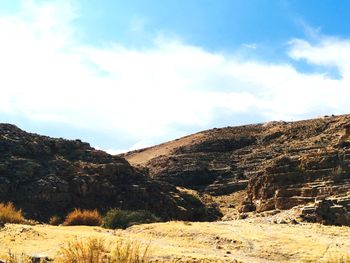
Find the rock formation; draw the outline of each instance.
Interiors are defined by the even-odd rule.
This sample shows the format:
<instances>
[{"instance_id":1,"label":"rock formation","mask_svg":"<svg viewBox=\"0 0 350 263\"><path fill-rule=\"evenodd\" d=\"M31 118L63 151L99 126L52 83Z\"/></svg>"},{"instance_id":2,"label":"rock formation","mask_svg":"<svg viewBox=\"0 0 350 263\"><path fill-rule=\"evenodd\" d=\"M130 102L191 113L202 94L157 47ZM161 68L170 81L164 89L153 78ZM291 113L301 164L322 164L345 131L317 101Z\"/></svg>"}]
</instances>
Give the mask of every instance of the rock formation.
<instances>
[{"instance_id":1,"label":"rock formation","mask_svg":"<svg viewBox=\"0 0 350 263\"><path fill-rule=\"evenodd\" d=\"M96 150L87 143L75 140L56 139L24 132L15 126L8 124L0 124L0 202L6 202L11 201L29 216L38 219L44 219L54 214L64 214L75 208L97 208L102 211L115 207L123 209L147 209L164 219L200 220L213 220L221 216L214 207L206 207L198 198L183 190L167 183L154 180L132 167L124 158L110 155L102 151Z\"/></svg>"},{"instance_id":2,"label":"rock formation","mask_svg":"<svg viewBox=\"0 0 350 263\"><path fill-rule=\"evenodd\" d=\"M276 209L288 209L297 205L312 203L317 198L323 198L342 195L350 195L350 114L340 116L327 116L315 119L295 122L276 122L208 130L170 142L141 150L127 153L123 155L132 164L148 170L151 177L176 185L190 188L212 195L226 195L242 189L247 189L246 198L242 205L241 211L262 211Z\"/></svg>"},{"instance_id":3,"label":"rock formation","mask_svg":"<svg viewBox=\"0 0 350 263\"><path fill-rule=\"evenodd\" d=\"M350 225L350 198L336 198L332 199L317 200L314 205L306 206L302 209L300 217L304 220L310 222L316 222L329 225Z\"/></svg>"},{"instance_id":4,"label":"rock formation","mask_svg":"<svg viewBox=\"0 0 350 263\"><path fill-rule=\"evenodd\" d=\"M12 201L28 213L48 214L66 212L74 207L107 209L113 207L128 209L148 209L165 219L213 220L221 216L213 203L220 199L220 206L237 208L239 204L234 202L244 200L240 205L240 211L244 212L288 209L298 205L320 205L314 200L327 200L331 198L346 198L350 196L350 115L325 117L297 122L273 122L208 130L159 145L123 154L119 156L112 156L92 148L86 142L57 139L27 133L11 125L0 124L0 201ZM343 219L326 219L321 213L317 220L332 222L345 222L347 208L337 208L338 203L334 203L328 207L317 211L329 211L334 214L344 213ZM235 195L236 191L245 197L229 199L225 197Z\"/></svg>"}]
</instances>

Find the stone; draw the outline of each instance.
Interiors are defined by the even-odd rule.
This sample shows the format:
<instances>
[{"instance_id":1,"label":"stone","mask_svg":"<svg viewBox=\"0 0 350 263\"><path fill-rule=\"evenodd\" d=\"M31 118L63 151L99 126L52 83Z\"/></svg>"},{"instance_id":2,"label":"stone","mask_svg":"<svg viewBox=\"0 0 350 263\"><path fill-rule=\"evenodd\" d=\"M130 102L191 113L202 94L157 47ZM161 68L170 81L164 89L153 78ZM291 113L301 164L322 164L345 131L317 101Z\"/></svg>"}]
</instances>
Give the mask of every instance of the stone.
<instances>
[{"instance_id":1,"label":"stone","mask_svg":"<svg viewBox=\"0 0 350 263\"><path fill-rule=\"evenodd\" d=\"M199 198L168 183L155 180L151 178L138 169L131 166L123 157L113 156L93 148L87 143L77 140L70 140L58 139L25 132L13 125L7 124L0 124L0 201L5 202L13 202L18 209L22 209L27 217L42 221L46 221L52 215L64 216L74 208L91 209L99 209L102 213L112 208L132 210L148 210L164 220L176 219L181 220L194 220L198 221L218 219L221 215L218 209L203 203Z\"/></svg>"},{"instance_id":2,"label":"stone","mask_svg":"<svg viewBox=\"0 0 350 263\"><path fill-rule=\"evenodd\" d=\"M350 152L348 144L340 143L349 141L349 132L350 114L328 118L320 118L294 122L270 122L266 123L223 128L204 131L155 146L122 154L133 165L139 166L148 171L150 176L159 180L215 196L226 195L240 191L245 190L248 201L241 205L235 204L240 209L247 212L253 209L260 211L277 209L289 209L296 205L306 205L313 202L313 198L326 198L348 192L350 188ZM241 180L248 180L248 186L234 187Z\"/></svg>"},{"instance_id":3,"label":"stone","mask_svg":"<svg viewBox=\"0 0 350 263\"><path fill-rule=\"evenodd\" d=\"M302 208L301 213L303 215L305 215L315 213L316 209L316 207L314 206L306 206Z\"/></svg>"},{"instance_id":4,"label":"stone","mask_svg":"<svg viewBox=\"0 0 350 263\"><path fill-rule=\"evenodd\" d=\"M349 213L344 206L335 203L339 203L335 198L334 200L328 199L323 200L318 200L314 206L308 206L304 207L301 211L301 218L309 222L318 222L324 224L330 225L349 226L350 224L350 217Z\"/></svg>"}]
</instances>

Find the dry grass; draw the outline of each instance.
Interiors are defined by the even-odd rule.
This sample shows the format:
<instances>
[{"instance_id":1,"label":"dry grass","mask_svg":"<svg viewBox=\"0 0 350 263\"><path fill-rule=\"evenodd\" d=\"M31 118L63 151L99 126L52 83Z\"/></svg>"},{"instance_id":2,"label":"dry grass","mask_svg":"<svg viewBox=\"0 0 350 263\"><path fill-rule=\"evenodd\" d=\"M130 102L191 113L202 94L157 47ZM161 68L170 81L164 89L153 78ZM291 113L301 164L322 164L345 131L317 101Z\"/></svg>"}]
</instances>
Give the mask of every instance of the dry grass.
<instances>
[{"instance_id":1,"label":"dry grass","mask_svg":"<svg viewBox=\"0 0 350 263\"><path fill-rule=\"evenodd\" d=\"M13 251L19 251L28 255L39 254L54 258L60 254L60 247L69 240L87 240L91 238L103 239L107 245L108 255L112 256L118 239L133 240L138 241L141 245L147 244L152 240L150 251L150 261L162 263L169 262L195 262L214 262L231 263L235 260L241 262L316 262L325 263L346 262L350 249L350 227L325 226L317 224L298 224L294 225L257 222L252 219L221 222L193 222L189 224L182 222L171 222L132 226L126 230L112 230L99 227L79 226L60 227L40 224L33 226L27 226L16 224L7 224L0 232L0 254L6 255L10 247Z\"/></svg>"},{"instance_id":2,"label":"dry grass","mask_svg":"<svg viewBox=\"0 0 350 263\"><path fill-rule=\"evenodd\" d=\"M67 215L63 224L67 226L72 225L79 225L96 226L100 226L102 222L102 218L100 214L96 209L94 210L84 210L76 209Z\"/></svg>"},{"instance_id":3,"label":"dry grass","mask_svg":"<svg viewBox=\"0 0 350 263\"><path fill-rule=\"evenodd\" d=\"M148 262L149 245L144 248L141 246L139 242L135 241L126 241L122 239L118 240L111 254L111 261L109 262L118 263L144 263Z\"/></svg>"},{"instance_id":4,"label":"dry grass","mask_svg":"<svg viewBox=\"0 0 350 263\"><path fill-rule=\"evenodd\" d=\"M40 263L44 263L49 261L46 259L37 258L27 255L23 253L17 253L10 250L9 250L7 254L2 257L2 259L5 261L0 261L0 262L13 263L34 263L32 262Z\"/></svg>"},{"instance_id":5,"label":"dry grass","mask_svg":"<svg viewBox=\"0 0 350 263\"><path fill-rule=\"evenodd\" d=\"M67 242L69 243L58 252L57 262L62 263L88 263L107 262L106 260L107 248L103 239L91 238L86 241L78 240Z\"/></svg>"},{"instance_id":6,"label":"dry grass","mask_svg":"<svg viewBox=\"0 0 350 263\"><path fill-rule=\"evenodd\" d=\"M126 241L121 239L116 242L111 252L110 249L110 245L107 245L104 239L96 238L91 238L86 241L77 241L77 240L69 242L67 245L60 250L56 259L56 262L61 263L98 263L102 262L115 263L147 263L148 245L144 250L139 242L133 241Z\"/></svg>"},{"instance_id":7,"label":"dry grass","mask_svg":"<svg viewBox=\"0 0 350 263\"><path fill-rule=\"evenodd\" d=\"M5 257L6 263L29 263L33 261L29 258L29 257L22 253L22 254L13 253L12 251L9 251L7 255Z\"/></svg>"},{"instance_id":8,"label":"dry grass","mask_svg":"<svg viewBox=\"0 0 350 263\"><path fill-rule=\"evenodd\" d=\"M59 216L55 215L53 216L51 216L49 220L49 224L51 225L58 226L61 222L61 218Z\"/></svg>"},{"instance_id":9,"label":"dry grass","mask_svg":"<svg viewBox=\"0 0 350 263\"><path fill-rule=\"evenodd\" d=\"M334 255L334 256L332 255L330 259L326 262L329 263L350 263L350 254L345 254L347 255Z\"/></svg>"},{"instance_id":10,"label":"dry grass","mask_svg":"<svg viewBox=\"0 0 350 263\"><path fill-rule=\"evenodd\" d=\"M21 224L26 223L26 219L23 217L22 212L21 210L17 210L12 203L6 203L8 204L0 203L0 224L10 223L14 223Z\"/></svg>"}]
</instances>

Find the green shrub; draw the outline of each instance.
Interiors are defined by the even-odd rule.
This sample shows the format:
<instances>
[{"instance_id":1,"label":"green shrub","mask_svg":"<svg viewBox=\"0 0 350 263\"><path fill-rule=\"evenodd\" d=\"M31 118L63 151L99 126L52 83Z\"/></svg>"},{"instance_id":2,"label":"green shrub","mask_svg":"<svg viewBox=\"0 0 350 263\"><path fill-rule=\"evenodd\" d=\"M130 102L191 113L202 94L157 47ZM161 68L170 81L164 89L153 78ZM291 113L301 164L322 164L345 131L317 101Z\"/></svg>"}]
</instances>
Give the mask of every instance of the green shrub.
<instances>
[{"instance_id":1,"label":"green shrub","mask_svg":"<svg viewBox=\"0 0 350 263\"><path fill-rule=\"evenodd\" d=\"M106 228L117 229L115 228L120 228L124 229L129 227L133 225L149 223L157 222L161 220L155 216L155 215L148 211L138 210L140 211L132 211L113 209L109 211L108 211L103 220L102 226Z\"/></svg>"}]
</instances>

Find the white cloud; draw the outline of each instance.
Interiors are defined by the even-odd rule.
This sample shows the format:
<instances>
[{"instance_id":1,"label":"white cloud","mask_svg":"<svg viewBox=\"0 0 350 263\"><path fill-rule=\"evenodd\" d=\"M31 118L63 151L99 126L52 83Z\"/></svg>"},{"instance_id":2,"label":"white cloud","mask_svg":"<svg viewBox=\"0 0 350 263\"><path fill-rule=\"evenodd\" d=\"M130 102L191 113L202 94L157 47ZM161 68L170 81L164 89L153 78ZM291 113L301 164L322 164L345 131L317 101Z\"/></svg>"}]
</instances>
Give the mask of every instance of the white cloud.
<instances>
[{"instance_id":1,"label":"white cloud","mask_svg":"<svg viewBox=\"0 0 350 263\"><path fill-rule=\"evenodd\" d=\"M265 63L252 60L243 62L235 57L213 52L175 40L163 38L155 39L153 48L144 49L132 49L117 43L100 48L77 43L75 37L76 31L71 23L78 15L69 1L52 1L48 4L38 4L34 1L23 1L23 8L18 15L0 17L0 73L0 112L7 112L20 115L30 119L48 122L60 122L97 131L124 133L141 143L132 148L147 146L159 136L171 138L176 126L191 126L201 127L208 126L217 118L216 114L221 111L244 115L256 114L261 119L299 119L313 114L334 113L343 113L348 112L350 64L350 40L325 39L315 45L303 40L292 40L289 56L295 60L303 59L312 64L336 66L341 72L342 79L333 79L324 74L298 72L291 64Z\"/></svg>"},{"instance_id":2,"label":"white cloud","mask_svg":"<svg viewBox=\"0 0 350 263\"><path fill-rule=\"evenodd\" d=\"M243 44L243 47L250 49L257 49L257 44L255 43L245 43L247 44Z\"/></svg>"},{"instance_id":3,"label":"white cloud","mask_svg":"<svg viewBox=\"0 0 350 263\"><path fill-rule=\"evenodd\" d=\"M293 47L289 53L290 56L295 59L304 59L308 62L312 64L320 65L325 66L333 66L337 67L344 78L348 78L350 75L350 39L344 40L334 38L330 38L324 37L317 45L312 45L306 41L297 39L290 41Z\"/></svg>"}]
</instances>

